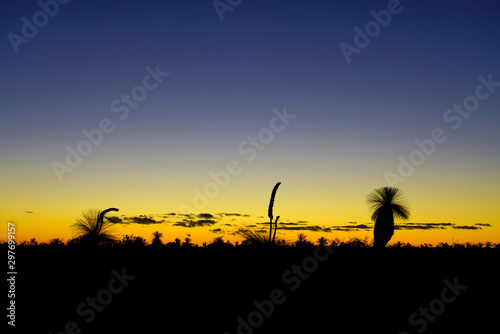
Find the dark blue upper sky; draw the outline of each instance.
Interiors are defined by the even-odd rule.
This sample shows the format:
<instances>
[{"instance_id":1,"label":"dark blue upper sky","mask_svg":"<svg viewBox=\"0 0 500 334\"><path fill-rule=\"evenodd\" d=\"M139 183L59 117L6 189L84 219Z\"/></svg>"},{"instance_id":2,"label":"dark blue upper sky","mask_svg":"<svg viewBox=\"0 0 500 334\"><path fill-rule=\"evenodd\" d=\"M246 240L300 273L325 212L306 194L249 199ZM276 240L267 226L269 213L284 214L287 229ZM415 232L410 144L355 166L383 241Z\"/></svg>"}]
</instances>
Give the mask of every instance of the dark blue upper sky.
<instances>
[{"instance_id":1,"label":"dark blue upper sky","mask_svg":"<svg viewBox=\"0 0 500 334\"><path fill-rule=\"evenodd\" d=\"M45 134L61 131L60 124L81 126L81 122L101 117L106 111L102 108L123 91L131 88L140 78L145 66L158 64L172 75L161 95L165 95L165 107L161 115L145 115L133 120L162 128L165 124L154 118L157 117L171 124L179 122L175 128L191 126L199 131L219 126L210 123L210 118L224 118L229 127L259 119L254 113L267 113L270 106L294 105L306 111L310 118L303 120L317 131L342 131L346 129L339 121L353 117L364 132L373 127L369 124L382 116L419 122L433 121L435 112L428 105L444 110L452 101L467 95L473 87L477 74L498 73L498 5L494 2L467 2L467 1L402 1L403 11L395 16L385 29L347 65L338 44L343 41L353 44L354 26L362 27L371 20L370 10L380 11L387 6L387 1L356 2L355 6L345 1L244 1L231 12L226 12L221 23L210 1L133 2L133 1L71 2L60 7L59 13L28 44L19 45L20 53L14 53L7 38L3 38L1 87L4 94L1 108L15 127L22 123L32 132ZM1 26L4 37L9 32L20 33L22 16L30 17L41 8L33 1L2 5L3 16ZM404 108L419 108L418 113L405 112ZM29 114L36 122L23 122ZM53 128L56 118L59 131ZM326 118L325 121L315 122L315 119ZM388 106L397 106L392 112Z\"/></svg>"}]
</instances>

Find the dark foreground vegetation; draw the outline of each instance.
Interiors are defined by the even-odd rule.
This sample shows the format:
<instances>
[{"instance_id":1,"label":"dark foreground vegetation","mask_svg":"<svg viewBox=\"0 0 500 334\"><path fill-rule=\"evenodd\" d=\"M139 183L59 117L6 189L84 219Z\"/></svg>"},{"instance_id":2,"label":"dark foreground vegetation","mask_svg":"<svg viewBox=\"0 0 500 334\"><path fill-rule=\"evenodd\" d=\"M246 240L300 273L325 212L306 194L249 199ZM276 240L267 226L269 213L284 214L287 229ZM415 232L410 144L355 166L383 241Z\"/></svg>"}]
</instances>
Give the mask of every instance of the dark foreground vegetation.
<instances>
[{"instance_id":1,"label":"dark foreground vegetation","mask_svg":"<svg viewBox=\"0 0 500 334\"><path fill-rule=\"evenodd\" d=\"M74 242L67 245L53 241L51 245L28 242L16 248L17 279L16 284L16 330L25 333L289 333L468 333L486 333L498 328L498 304L500 293L498 266L500 250L496 245L442 245L438 248L404 246L375 249L356 239L333 247L305 242L287 246L265 245L231 245L220 239L204 247L179 242L164 245L160 243L145 245L129 237L130 243L123 241L110 246L87 247Z\"/></svg>"}]
</instances>

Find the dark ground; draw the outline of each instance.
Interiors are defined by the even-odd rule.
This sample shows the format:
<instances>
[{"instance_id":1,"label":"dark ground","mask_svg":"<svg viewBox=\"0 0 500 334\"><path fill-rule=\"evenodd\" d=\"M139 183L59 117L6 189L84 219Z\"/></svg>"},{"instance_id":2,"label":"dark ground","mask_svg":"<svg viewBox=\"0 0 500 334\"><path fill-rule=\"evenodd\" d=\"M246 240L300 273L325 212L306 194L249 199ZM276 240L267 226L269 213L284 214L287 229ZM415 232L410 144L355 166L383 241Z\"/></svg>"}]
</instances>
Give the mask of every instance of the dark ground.
<instances>
[{"instance_id":1,"label":"dark ground","mask_svg":"<svg viewBox=\"0 0 500 334\"><path fill-rule=\"evenodd\" d=\"M332 255L312 269L314 262L307 262L311 267L308 278L302 278L290 272L281 278L294 265L302 265L304 259L314 255L314 248L299 249L288 247L261 249L244 247L232 248L184 248L176 249L144 247L116 247L87 250L67 246L55 247L16 247L17 280L16 285L16 333L221 333L398 333L402 331L432 333L499 333L499 314L500 280L499 269L500 249L441 249L391 248L378 251L371 248L335 249ZM121 273L123 268L125 275L134 276L121 291L115 294L100 293L102 300L111 295L111 299L89 324L90 306L84 306L78 314L77 307L89 297L96 297L102 289L109 289L108 284L113 277L112 268ZM238 328L237 317L245 319L253 312L253 323L259 324L260 319L252 302L268 299L275 288L283 292L271 315L255 328ZM421 307L429 308L430 303L438 314L431 321L420 315L415 316L413 327L408 318ZM444 291L449 303L440 302L445 281L468 287L454 297L453 291ZM75 322L74 328L64 328L71 321ZM326 250L322 249L319 254L326 257ZM116 281L113 288L118 289L121 284Z\"/></svg>"}]
</instances>

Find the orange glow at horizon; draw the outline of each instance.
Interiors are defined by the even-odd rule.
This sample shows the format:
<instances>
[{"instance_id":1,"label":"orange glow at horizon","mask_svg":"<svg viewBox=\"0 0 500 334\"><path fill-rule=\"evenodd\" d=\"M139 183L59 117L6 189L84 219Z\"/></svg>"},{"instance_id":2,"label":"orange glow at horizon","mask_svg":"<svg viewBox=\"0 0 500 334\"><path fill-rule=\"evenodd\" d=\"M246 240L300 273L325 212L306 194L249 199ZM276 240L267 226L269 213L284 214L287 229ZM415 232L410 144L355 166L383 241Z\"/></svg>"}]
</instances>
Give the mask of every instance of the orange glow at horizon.
<instances>
[{"instance_id":1,"label":"orange glow at horizon","mask_svg":"<svg viewBox=\"0 0 500 334\"><path fill-rule=\"evenodd\" d=\"M171 224L161 224L141 225L137 224L117 225L114 229L114 234L120 239L125 235L141 236L150 244L153 232L158 231L164 234L162 239L163 243L172 242L178 237L182 242L188 236L194 243L200 245L205 242L210 243L214 238L223 236L224 240L232 242L244 240L240 237L229 233L234 231L241 223L250 224L254 221L259 222L268 222L265 218L252 218L250 223L241 218L234 222L226 219L209 227L196 227L190 228L171 226ZM449 228L445 229L419 230L396 230L389 244L400 242L415 245L426 243L436 245L440 242L453 243L451 242L466 243L491 242L496 243L500 242L500 229L496 226L470 231L466 230ZM60 222L47 216L42 220L34 214L23 213L17 219L7 220L16 224L16 239L18 243L25 240L36 238L38 242L46 242L57 237L66 241L74 236L70 227L76 216L71 219L64 219ZM307 235L309 241L316 243L318 238L323 237L329 240L338 239L343 242L355 237L363 239L367 237L370 243L373 239L373 229L354 231L338 231L326 232L322 231L282 230L278 229L278 237L285 240L289 243L293 243L297 238L297 233L303 233ZM308 225L334 228L341 225L309 221ZM226 233L213 233L208 230L219 227ZM230 222L234 226L225 229L223 223ZM6 232L1 235L1 241L6 241ZM269 228L265 225L258 225L265 229ZM405 225L397 221L395 225Z\"/></svg>"},{"instance_id":2,"label":"orange glow at horizon","mask_svg":"<svg viewBox=\"0 0 500 334\"><path fill-rule=\"evenodd\" d=\"M252 165L240 175L234 177L226 188L221 188L217 196L208 200L207 206L197 208L193 202L195 189L203 189L203 185L210 180L206 173L195 179L182 175L157 180L160 171L129 176L119 170L114 173L112 166L104 166L101 174L93 178L80 177L70 178L62 183L54 183L51 171L47 169L22 177L4 180L5 192L1 195L0 220L5 222L12 221L17 223L18 240L28 240L35 237L38 241L47 241L53 238L71 239L73 235L70 226L83 210L93 208L118 207L120 211L112 215L120 217L151 216L169 213L180 213L183 205L198 210L192 214L207 213L230 213L249 214L250 218L233 221L225 220L208 227L196 227L188 228L172 226L173 222L149 225L130 224L117 227L117 236L134 234L151 241L151 233L157 230L164 233L164 242L172 241L176 238L183 239L189 234L194 243L210 242L213 238L224 235L224 240L242 240L229 234L242 222L249 224L267 221L267 208L271 191L277 180L282 182L277 194L274 209L275 216L281 216L280 222L293 222L302 221L311 226L330 227L347 225L351 222L365 224L370 222L370 213L366 201L367 194L381 186L380 182L373 182L384 173L380 169L361 174L354 180L342 177L339 170L336 174L327 173L328 167L319 167L318 175L299 175L287 170L286 162L275 167L279 172L265 174L260 164ZM479 226L477 224L491 224L474 230L447 229L419 230L396 230L391 242L409 242L413 244L447 242L500 242L500 213L496 210L500 189L496 186L500 181L500 177L476 175L474 182L456 175L456 171L440 177L429 175L424 172L409 179L400 188L405 195L412 213L409 222L451 223L457 226ZM295 241L297 233L304 232L314 243L318 237L347 239L352 236L372 238L372 230L345 232L277 231L290 241ZM225 229L225 234L216 234L208 231L215 228ZM6 230L0 233L0 240L6 240ZM256 181L256 174L266 175ZM237 224L227 228L225 223Z\"/></svg>"}]
</instances>

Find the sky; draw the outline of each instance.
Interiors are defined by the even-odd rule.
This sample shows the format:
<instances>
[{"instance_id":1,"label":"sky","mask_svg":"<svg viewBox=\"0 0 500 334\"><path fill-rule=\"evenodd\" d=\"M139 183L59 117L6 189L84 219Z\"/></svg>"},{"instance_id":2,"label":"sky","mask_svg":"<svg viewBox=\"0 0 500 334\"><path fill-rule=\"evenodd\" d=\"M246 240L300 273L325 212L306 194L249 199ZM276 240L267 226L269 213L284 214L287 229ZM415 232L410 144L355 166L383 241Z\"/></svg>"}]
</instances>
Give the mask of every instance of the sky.
<instances>
[{"instance_id":1,"label":"sky","mask_svg":"<svg viewBox=\"0 0 500 334\"><path fill-rule=\"evenodd\" d=\"M242 224L264 226L271 189L280 181L273 212L281 217L278 235L292 242L301 231L314 241L319 237L346 239L372 235L373 224L366 196L377 187L396 186L404 193L412 213L408 223L398 221L392 242L430 243L447 242L500 242L500 150L500 44L499 5L494 1L302 1L190 1L62 1L8 1L1 4L0 85L0 221L16 223L17 240L61 238L68 241L73 235L70 226L85 209L120 208L113 217L117 235L134 234L150 240L152 231L162 231L165 242L189 236L198 244L223 235L225 240L240 240L234 233ZM7 239L7 223L0 240Z\"/></svg>"}]
</instances>

